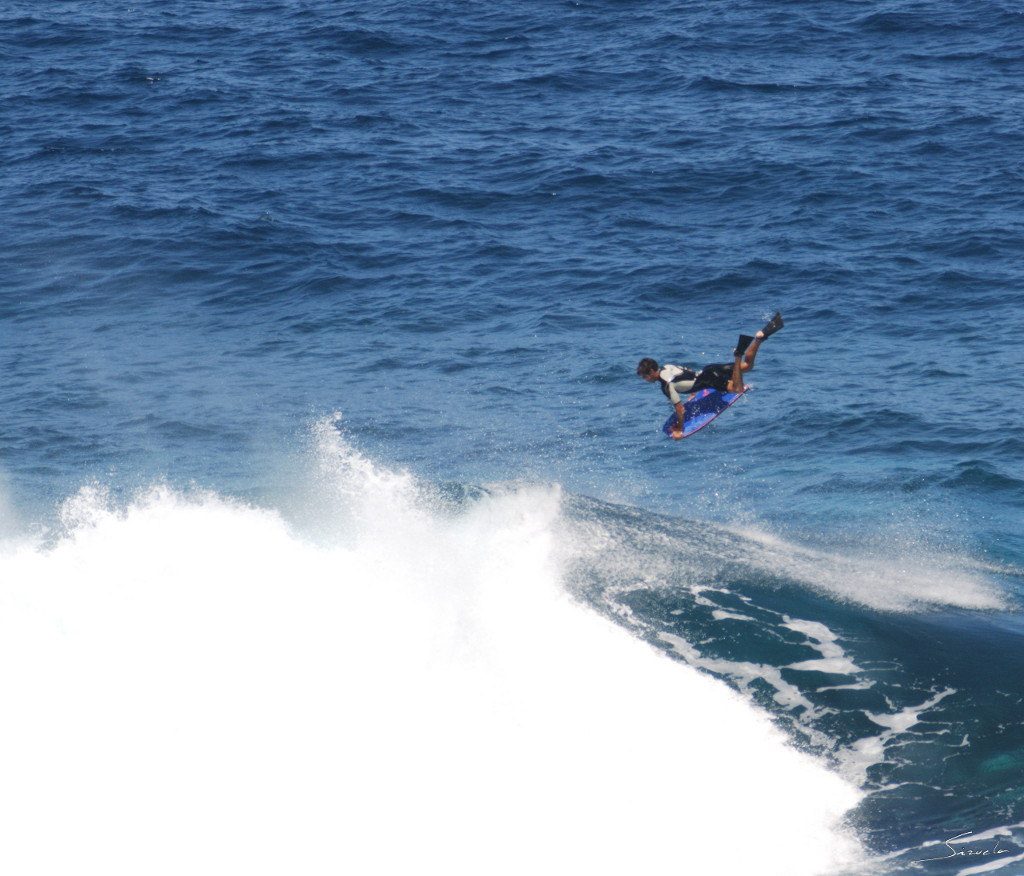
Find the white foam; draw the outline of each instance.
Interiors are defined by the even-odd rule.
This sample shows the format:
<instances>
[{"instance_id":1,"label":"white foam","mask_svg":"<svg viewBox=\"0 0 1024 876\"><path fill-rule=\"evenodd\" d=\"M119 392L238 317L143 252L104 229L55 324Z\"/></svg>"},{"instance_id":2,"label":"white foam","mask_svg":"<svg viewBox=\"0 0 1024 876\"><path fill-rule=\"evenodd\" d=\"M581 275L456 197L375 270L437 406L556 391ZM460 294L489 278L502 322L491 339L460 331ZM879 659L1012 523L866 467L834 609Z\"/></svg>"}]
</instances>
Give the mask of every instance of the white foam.
<instances>
[{"instance_id":1,"label":"white foam","mask_svg":"<svg viewBox=\"0 0 1024 876\"><path fill-rule=\"evenodd\" d=\"M751 617L723 610L716 610L711 613L715 620L736 620L750 622L755 620Z\"/></svg>"},{"instance_id":2,"label":"white foam","mask_svg":"<svg viewBox=\"0 0 1024 876\"><path fill-rule=\"evenodd\" d=\"M785 617L783 626L804 635L812 646L822 654L821 658L798 662L788 665L790 669L809 671L816 671L829 674L854 675L862 671L845 653L844 649L839 645L835 634L825 625L819 622L796 619Z\"/></svg>"},{"instance_id":3,"label":"white foam","mask_svg":"<svg viewBox=\"0 0 1024 876\"><path fill-rule=\"evenodd\" d=\"M933 606L950 606L981 610L1005 608L1005 598L992 586L990 573L967 558L931 548L924 540L908 535L901 538L892 537L882 542L862 545L855 551L830 550L807 547L755 528L748 527L735 531L749 542L754 561L773 573L793 578L819 590L828 592L842 599L888 611L912 611Z\"/></svg>"},{"instance_id":4,"label":"white foam","mask_svg":"<svg viewBox=\"0 0 1024 876\"><path fill-rule=\"evenodd\" d=\"M159 488L118 509L99 491L82 491L65 506L69 533L52 546L6 543L0 553L0 691L5 717L0 729L0 870L24 876L101 866L104 873L396 873L429 870L469 873L680 871L801 875L827 872L860 853L835 825L859 797L846 782L791 748L771 723L725 686L661 654L564 596L556 558L561 530L557 489L520 489L483 500L458 517L421 508L412 479L379 469L332 439L323 445L326 484L335 484L349 527L331 544L312 544L293 532L279 515L206 495L185 496Z\"/></svg>"},{"instance_id":5,"label":"white foam","mask_svg":"<svg viewBox=\"0 0 1024 876\"><path fill-rule=\"evenodd\" d=\"M672 646L673 650L685 659L688 664L714 674L727 676L737 682L742 689L749 689L752 683L759 680L768 683L775 691L773 699L787 709L802 709L812 714L816 714L816 708L812 702L806 698L797 686L785 681L779 668L766 664L707 657L686 640L672 634L661 632L658 638Z\"/></svg>"},{"instance_id":6,"label":"white foam","mask_svg":"<svg viewBox=\"0 0 1024 876\"><path fill-rule=\"evenodd\" d=\"M886 748L900 736L919 722L923 714L934 707L946 697L956 693L955 689L947 688L918 705L905 707L886 714L864 711L865 716L885 730L877 735L860 738L853 745L836 751L836 759L844 776L850 781L860 786L866 781L867 771L871 766L884 761Z\"/></svg>"}]
</instances>

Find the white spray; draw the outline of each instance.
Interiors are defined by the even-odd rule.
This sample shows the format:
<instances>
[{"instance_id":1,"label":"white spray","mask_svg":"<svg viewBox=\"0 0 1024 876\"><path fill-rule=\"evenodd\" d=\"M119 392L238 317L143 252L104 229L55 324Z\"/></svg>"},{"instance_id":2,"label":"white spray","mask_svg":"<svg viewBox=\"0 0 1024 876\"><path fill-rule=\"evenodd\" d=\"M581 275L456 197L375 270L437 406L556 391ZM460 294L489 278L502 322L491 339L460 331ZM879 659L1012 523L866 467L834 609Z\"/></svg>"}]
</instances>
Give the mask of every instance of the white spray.
<instances>
[{"instance_id":1,"label":"white spray","mask_svg":"<svg viewBox=\"0 0 1024 876\"><path fill-rule=\"evenodd\" d=\"M96 491L83 491L67 504L68 534L51 547L7 542L0 555L0 871L22 875L100 869L107 874L217 873L390 874L439 870L450 874L670 872L796 876L834 871L858 852L835 825L858 795L832 773L791 749L764 718L723 685L658 652L567 598L559 583L560 496L555 488L520 488L494 494L455 514L426 508L413 479L377 468L324 432L322 496L337 495L345 528L334 544L312 544L276 514L207 495L186 496L160 488L118 509Z\"/></svg>"}]
</instances>

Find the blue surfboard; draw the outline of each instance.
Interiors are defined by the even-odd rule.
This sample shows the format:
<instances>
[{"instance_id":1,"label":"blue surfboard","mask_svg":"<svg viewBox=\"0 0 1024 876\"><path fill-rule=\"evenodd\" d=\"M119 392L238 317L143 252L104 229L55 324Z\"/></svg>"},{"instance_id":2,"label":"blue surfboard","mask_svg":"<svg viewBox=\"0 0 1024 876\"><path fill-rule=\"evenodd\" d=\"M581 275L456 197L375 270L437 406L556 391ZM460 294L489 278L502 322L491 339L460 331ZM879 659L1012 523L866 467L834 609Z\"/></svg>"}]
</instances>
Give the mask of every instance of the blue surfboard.
<instances>
[{"instance_id":1,"label":"blue surfboard","mask_svg":"<svg viewBox=\"0 0 1024 876\"><path fill-rule=\"evenodd\" d=\"M743 392L737 393L723 392L713 389L703 389L690 401L684 403L684 410L683 437L688 437L708 424L743 395L750 387L744 385ZM662 427L663 432L671 437L671 431L678 421L677 416L674 412Z\"/></svg>"}]
</instances>

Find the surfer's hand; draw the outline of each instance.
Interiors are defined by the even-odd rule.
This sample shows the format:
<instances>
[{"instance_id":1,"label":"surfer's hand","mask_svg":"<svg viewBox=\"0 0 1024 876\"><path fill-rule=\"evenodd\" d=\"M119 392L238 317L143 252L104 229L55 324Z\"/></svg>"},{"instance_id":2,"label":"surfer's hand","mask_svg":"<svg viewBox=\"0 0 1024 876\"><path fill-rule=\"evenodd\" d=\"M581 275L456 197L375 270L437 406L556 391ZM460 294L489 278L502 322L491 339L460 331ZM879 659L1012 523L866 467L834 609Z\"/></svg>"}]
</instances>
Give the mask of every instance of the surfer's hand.
<instances>
[{"instance_id":1,"label":"surfer's hand","mask_svg":"<svg viewBox=\"0 0 1024 876\"><path fill-rule=\"evenodd\" d=\"M682 430L678 428L671 429L671 436L674 440L678 441L683 437Z\"/></svg>"}]
</instances>

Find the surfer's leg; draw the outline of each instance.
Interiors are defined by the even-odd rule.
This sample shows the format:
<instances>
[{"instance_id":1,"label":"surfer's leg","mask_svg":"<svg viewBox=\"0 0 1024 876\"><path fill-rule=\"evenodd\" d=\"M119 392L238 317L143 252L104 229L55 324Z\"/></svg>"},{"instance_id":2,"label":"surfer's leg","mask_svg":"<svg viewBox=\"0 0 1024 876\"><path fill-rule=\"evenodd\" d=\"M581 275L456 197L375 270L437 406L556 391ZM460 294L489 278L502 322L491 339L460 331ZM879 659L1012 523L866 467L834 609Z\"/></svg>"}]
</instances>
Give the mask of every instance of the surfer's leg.
<instances>
[{"instance_id":1,"label":"surfer's leg","mask_svg":"<svg viewBox=\"0 0 1024 876\"><path fill-rule=\"evenodd\" d=\"M754 367L755 360L759 346L764 337L763 332L758 331L754 339L748 348L746 352L741 366L744 373L751 371Z\"/></svg>"},{"instance_id":2,"label":"surfer's leg","mask_svg":"<svg viewBox=\"0 0 1024 876\"><path fill-rule=\"evenodd\" d=\"M784 327L784 323L781 312L777 312L763 329L758 331L746 349L746 353L741 367L744 373L753 370L757 352L762 341L779 330ZM739 349L736 351L742 353L744 349ZM742 340L747 336L741 336Z\"/></svg>"},{"instance_id":3,"label":"surfer's leg","mask_svg":"<svg viewBox=\"0 0 1024 876\"><path fill-rule=\"evenodd\" d=\"M743 392L743 375L753 369L757 352L764 335L761 330L752 339L747 336L740 336L740 342L733 354L735 358L732 375L728 387L728 392Z\"/></svg>"},{"instance_id":4,"label":"surfer's leg","mask_svg":"<svg viewBox=\"0 0 1024 876\"><path fill-rule=\"evenodd\" d=\"M781 313L777 311L775 315L763 329L758 331L751 341L747 336L740 335L740 343L735 352L736 356L736 363L729 389L734 392L741 392L743 387L742 375L753 370L758 349L762 341L782 328L784 324Z\"/></svg>"},{"instance_id":5,"label":"surfer's leg","mask_svg":"<svg viewBox=\"0 0 1024 876\"><path fill-rule=\"evenodd\" d=\"M728 391L734 393L743 391L743 376L744 370L743 366L745 362L742 356L737 355L734 362L732 376L728 384Z\"/></svg>"}]
</instances>

